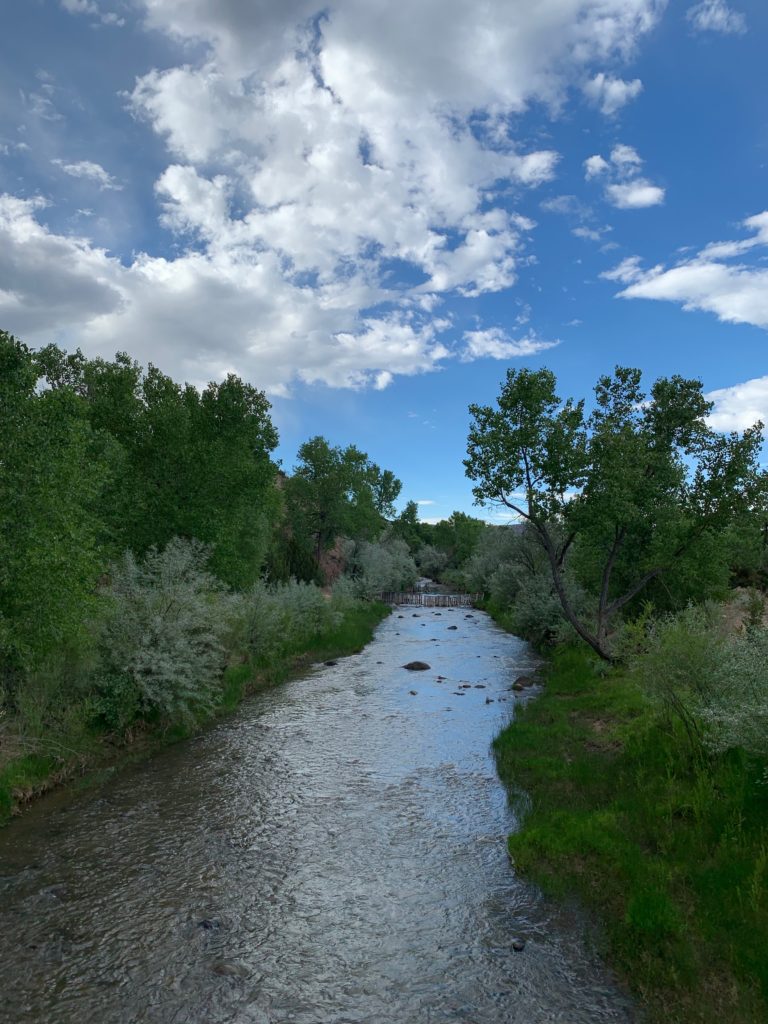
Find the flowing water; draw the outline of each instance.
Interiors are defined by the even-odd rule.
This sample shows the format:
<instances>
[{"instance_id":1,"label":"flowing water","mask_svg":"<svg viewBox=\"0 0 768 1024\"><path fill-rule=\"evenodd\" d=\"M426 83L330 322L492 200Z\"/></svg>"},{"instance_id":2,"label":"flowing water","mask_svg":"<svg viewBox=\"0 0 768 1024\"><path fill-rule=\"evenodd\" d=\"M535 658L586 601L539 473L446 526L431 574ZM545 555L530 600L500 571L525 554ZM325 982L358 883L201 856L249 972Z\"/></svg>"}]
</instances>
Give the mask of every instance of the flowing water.
<instances>
[{"instance_id":1,"label":"flowing water","mask_svg":"<svg viewBox=\"0 0 768 1024\"><path fill-rule=\"evenodd\" d=\"M533 661L525 644L499 630L486 615L461 609L393 612L365 651L250 699L227 721L76 799L49 797L0 834L0 1018L4 1024L269 1024L432 1024L527 1024L635 1021L632 1007L586 944L579 919L549 906L508 864L504 837L516 825L490 757L490 740L514 712L515 698L507 686ZM429 662L430 671L408 672L401 665L415 659ZM523 952L512 951L517 937L526 942Z\"/></svg>"}]
</instances>

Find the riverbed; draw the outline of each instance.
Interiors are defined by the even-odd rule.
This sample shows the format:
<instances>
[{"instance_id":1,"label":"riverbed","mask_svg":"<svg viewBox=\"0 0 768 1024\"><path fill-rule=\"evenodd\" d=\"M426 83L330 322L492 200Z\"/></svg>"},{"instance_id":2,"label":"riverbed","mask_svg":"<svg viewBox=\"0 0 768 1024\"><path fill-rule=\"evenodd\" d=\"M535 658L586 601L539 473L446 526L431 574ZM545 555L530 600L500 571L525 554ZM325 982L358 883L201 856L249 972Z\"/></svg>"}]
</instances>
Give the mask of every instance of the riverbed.
<instances>
[{"instance_id":1,"label":"riverbed","mask_svg":"<svg viewBox=\"0 0 768 1024\"><path fill-rule=\"evenodd\" d=\"M522 699L508 687L534 664L530 649L477 610L396 609L364 652L312 670L305 677L251 697L227 721L78 797L58 795L45 799L0 833L0 1020L9 1024L414 1024L593 1024L636 1021L633 1007L589 946L579 915L554 908L510 868L504 840L516 823L495 771L489 744ZM416 659L430 664L428 671L409 672L401 666Z\"/></svg>"}]
</instances>

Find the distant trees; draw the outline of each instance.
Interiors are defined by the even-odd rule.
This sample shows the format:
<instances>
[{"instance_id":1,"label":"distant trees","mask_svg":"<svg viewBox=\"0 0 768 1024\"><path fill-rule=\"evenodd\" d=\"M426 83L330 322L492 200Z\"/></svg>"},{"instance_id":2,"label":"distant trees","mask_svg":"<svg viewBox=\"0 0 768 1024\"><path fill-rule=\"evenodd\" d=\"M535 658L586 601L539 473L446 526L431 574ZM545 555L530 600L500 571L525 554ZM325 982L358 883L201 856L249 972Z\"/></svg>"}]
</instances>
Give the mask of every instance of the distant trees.
<instances>
[{"instance_id":1,"label":"distant trees","mask_svg":"<svg viewBox=\"0 0 768 1024\"><path fill-rule=\"evenodd\" d=\"M594 411L585 416L583 401L560 400L552 371L509 370L495 407L473 405L465 467L478 500L499 502L515 512L537 539L549 568L552 585L564 615L579 636L603 658L611 659L609 636L615 615L658 580L673 586L687 576L705 590L708 577L696 560L697 551L711 550L720 534L764 506L766 481L757 464L763 429L759 422L742 434L719 435L706 424L711 405L703 396L701 382L677 376L656 380L648 395L641 390L639 370L618 367L613 375L601 377L596 386ZM594 614L586 617L575 608L566 583L566 562L574 560L580 580L594 596Z\"/></svg>"},{"instance_id":2,"label":"distant trees","mask_svg":"<svg viewBox=\"0 0 768 1024\"><path fill-rule=\"evenodd\" d=\"M312 538L315 560L341 536L370 540L378 536L387 520L395 516L394 503L401 490L401 483L390 470L382 470L354 445L343 448L331 446L325 438L316 435L299 447L297 464L292 475L286 482L286 501L294 531Z\"/></svg>"}]
</instances>

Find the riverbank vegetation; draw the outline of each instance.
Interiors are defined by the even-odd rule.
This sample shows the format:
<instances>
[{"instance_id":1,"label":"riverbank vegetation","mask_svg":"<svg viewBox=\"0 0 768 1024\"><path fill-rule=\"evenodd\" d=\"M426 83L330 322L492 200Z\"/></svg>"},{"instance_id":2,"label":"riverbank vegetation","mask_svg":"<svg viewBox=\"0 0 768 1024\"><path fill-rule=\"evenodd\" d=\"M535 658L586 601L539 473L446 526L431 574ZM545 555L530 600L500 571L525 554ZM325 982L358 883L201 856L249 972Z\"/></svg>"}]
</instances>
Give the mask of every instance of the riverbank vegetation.
<instances>
[{"instance_id":1,"label":"riverbank vegetation","mask_svg":"<svg viewBox=\"0 0 768 1024\"><path fill-rule=\"evenodd\" d=\"M653 1021L758 1023L768 1018L768 973L762 952L768 945L768 634L766 627L766 475L759 466L762 423L740 434L718 435L707 423L710 408L697 381L660 380L644 395L638 371L620 369L597 385L593 412L585 416L583 402L560 400L550 371L509 371L497 408L474 407L466 466L481 501L497 501L519 517L515 527L487 529L462 569L467 588L485 590L489 609L504 626L527 638L546 656L543 693L520 709L495 743L499 770L521 815L521 827L508 841L516 866L556 897L576 896L600 918L606 951L648 1008Z\"/></svg>"},{"instance_id":2,"label":"riverbank vegetation","mask_svg":"<svg viewBox=\"0 0 768 1024\"><path fill-rule=\"evenodd\" d=\"M36 352L0 331L0 819L31 795L101 760L119 761L119 751L186 735L240 698L253 678L274 679L286 674L298 658L348 653L365 643L385 609L369 601L376 592L413 582L418 572L407 548L390 527L401 482L353 446L337 449L318 436L302 446L292 475L285 475L271 457L278 440L264 394L232 375L203 389L178 384L151 366L145 370L124 353L107 362L49 346Z\"/></svg>"}]
</instances>

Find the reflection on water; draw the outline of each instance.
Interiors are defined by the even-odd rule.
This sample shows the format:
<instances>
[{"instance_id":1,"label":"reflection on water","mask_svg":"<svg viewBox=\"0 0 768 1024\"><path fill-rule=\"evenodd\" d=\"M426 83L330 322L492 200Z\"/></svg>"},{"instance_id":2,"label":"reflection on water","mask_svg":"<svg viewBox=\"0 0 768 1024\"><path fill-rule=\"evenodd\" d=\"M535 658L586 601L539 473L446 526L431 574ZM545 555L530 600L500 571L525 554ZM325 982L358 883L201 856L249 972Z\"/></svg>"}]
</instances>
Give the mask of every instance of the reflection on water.
<instances>
[{"instance_id":1,"label":"reflection on water","mask_svg":"<svg viewBox=\"0 0 768 1024\"><path fill-rule=\"evenodd\" d=\"M0 1018L14 1024L155 1024L278 1024L420 1024L424 1022L519 1024L634 1021L631 1006L584 944L578 921L559 915L509 869L504 836L515 825L488 751L491 739L514 709L511 680L531 665L527 648L478 612L425 610L392 614L365 652L251 699L227 722L74 802L57 797L43 802L0 835ZM416 658L430 663L430 671L410 673L400 666ZM517 936L527 941L523 953L511 951Z\"/></svg>"}]
</instances>

